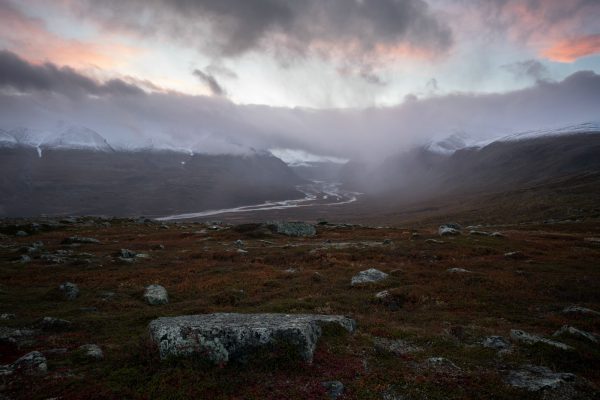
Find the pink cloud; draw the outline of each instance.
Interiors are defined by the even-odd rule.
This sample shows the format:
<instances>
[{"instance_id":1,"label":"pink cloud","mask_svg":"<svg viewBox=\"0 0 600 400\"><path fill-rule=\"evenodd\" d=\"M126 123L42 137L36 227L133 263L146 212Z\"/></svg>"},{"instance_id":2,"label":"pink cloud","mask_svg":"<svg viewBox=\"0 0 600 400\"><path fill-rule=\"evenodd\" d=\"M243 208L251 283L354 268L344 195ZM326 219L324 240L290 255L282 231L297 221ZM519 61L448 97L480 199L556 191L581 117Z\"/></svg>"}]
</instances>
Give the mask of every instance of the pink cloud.
<instances>
[{"instance_id":1,"label":"pink cloud","mask_svg":"<svg viewBox=\"0 0 600 400\"><path fill-rule=\"evenodd\" d=\"M569 63L574 61L581 57L587 56L600 53L600 34L595 34L582 37L573 38L560 41L543 51L542 55L547 58L554 61Z\"/></svg>"}]
</instances>

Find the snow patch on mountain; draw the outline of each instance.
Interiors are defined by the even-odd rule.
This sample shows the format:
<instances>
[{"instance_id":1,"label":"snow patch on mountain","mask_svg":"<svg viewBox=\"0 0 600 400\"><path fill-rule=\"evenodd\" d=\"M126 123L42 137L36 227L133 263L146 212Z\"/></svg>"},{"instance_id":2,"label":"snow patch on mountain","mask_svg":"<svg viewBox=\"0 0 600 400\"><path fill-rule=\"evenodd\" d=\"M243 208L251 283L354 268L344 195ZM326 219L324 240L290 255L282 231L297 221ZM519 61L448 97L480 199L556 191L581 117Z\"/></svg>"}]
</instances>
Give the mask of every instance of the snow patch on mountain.
<instances>
[{"instance_id":1,"label":"snow patch on mountain","mask_svg":"<svg viewBox=\"0 0 600 400\"><path fill-rule=\"evenodd\" d=\"M325 156L313 154L303 150L297 149L292 149L274 148L268 150L272 155L280 159L289 166L297 167L298 166L310 166L314 163L324 163L345 164L350 160L332 156Z\"/></svg>"},{"instance_id":2,"label":"snow patch on mountain","mask_svg":"<svg viewBox=\"0 0 600 400\"><path fill-rule=\"evenodd\" d=\"M16 139L6 131L0 130L0 147L14 147L18 146L18 143Z\"/></svg>"},{"instance_id":3,"label":"snow patch on mountain","mask_svg":"<svg viewBox=\"0 0 600 400\"><path fill-rule=\"evenodd\" d=\"M104 137L95 131L85 127L72 126L63 131L56 136L48 137L43 142L40 147L44 148L59 149L80 149L107 152L115 151L114 150Z\"/></svg>"}]
</instances>

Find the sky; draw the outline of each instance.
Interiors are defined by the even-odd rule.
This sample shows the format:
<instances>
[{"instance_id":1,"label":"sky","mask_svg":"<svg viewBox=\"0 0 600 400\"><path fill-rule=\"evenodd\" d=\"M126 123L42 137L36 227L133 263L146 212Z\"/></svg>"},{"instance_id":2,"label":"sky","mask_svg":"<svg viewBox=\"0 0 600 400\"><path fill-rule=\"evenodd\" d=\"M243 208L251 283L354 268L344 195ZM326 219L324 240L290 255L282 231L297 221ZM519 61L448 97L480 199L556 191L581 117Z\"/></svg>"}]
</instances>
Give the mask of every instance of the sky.
<instances>
[{"instance_id":1,"label":"sky","mask_svg":"<svg viewBox=\"0 0 600 400\"><path fill-rule=\"evenodd\" d=\"M271 148L296 149L338 157L379 157L407 146L462 131L484 138L492 134L600 119L600 0L0 0L0 127L6 129L18 124L47 129L66 122L84 124L119 144L162 143L211 152L232 152Z\"/></svg>"}]
</instances>

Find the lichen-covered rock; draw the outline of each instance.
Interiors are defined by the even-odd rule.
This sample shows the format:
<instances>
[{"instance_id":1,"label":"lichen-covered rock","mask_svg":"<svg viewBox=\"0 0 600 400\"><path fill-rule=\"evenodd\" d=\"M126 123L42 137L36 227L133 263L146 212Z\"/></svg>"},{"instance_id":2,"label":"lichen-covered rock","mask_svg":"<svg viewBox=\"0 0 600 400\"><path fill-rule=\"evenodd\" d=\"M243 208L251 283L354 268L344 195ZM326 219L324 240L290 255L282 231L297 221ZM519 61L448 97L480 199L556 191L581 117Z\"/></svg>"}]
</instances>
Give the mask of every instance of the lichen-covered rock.
<instances>
[{"instance_id":1,"label":"lichen-covered rock","mask_svg":"<svg viewBox=\"0 0 600 400\"><path fill-rule=\"evenodd\" d=\"M307 223L301 222L272 222L268 224L271 226L275 233L277 233L289 236L300 237L305 237L314 236L316 233L316 228L312 225Z\"/></svg>"},{"instance_id":2,"label":"lichen-covered rock","mask_svg":"<svg viewBox=\"0 0 600 400\"><path fill-rule=\"evenodd\" d=\"M17 360L12 364L12 371L23 373L29 375L36 375L45 374L47 371L47 361L43 354L37 351L33 351L23 356Z\"/></svg>"},{"instance_id":3,"label":"lichen-covered rock","mask_svg":"<svg viewBox=\"0 0 600 400\"><path fill-rule=\"evenodd\" d=\"M64 282L59 286L59 290L63 293L64 298L67 300L74 300L78 297L80 292L78 287L76 284L69 282Z\"/></svg>"},{"instance_id":4,"label":"lichen-covered rock","mask_svg":"<svg viewBox=\"0 0 600 400\"><path fill-rule=\"evenodd\" d=\"M84 356L91 359L96 360L101 360L105 357L102 350L98 345L94 344L87 344L79 347L78 350L81 351Z\"/></svg>"},{"instance_id":5,"label":"lichen-covered rock","mask_svg":"<svg viewBox=\"0 0 600 400\"><path fill-rule=\"evenodd\" d=\"M361 271L351 279L351 284L352 286L360 284L377 282L386 279L388 276L388 274L373 268L367 270Z\"/></svg>"},{"instance_id":6,"label":"lichen-covered rock","mask_svg":"<svg viewBox=\"0 0 600 400\"><path fill-rule=\"evenodd\" d=\"M172 356L188 356L194 354L201 355L218 364L227 362L233 359L243 359L254 350L280 344L291 345L305 361L311 362L317 342L321 335L323 325L337 325L350 332L355 331L356 325L352 319L343 316L302 314L257 314L215 313L154 319L149 325L150 336L157 345L162 359Z\"/></svg>"},{"instance_id":7,"label":"lichen-covered rock","mask_svg":"<svg viewBox=\"0 0 600 400\"><path fill-rule=\"evenodd\" d=\"M510 347L510 343L501 336L490 336L485 338L482 342L483 347L490 348L498 350L502 350L507 349Z\"/></svg>"},{"instance_id":8,"label":"lichen-covered rock","mask_svg":"<svg viewBox=\"0 0 600 400\"><path fill-rule=\"evenodd\" d=\"M101 242L97 239L89 237L73 236L71 237L65 238L62 242L62 244L98 244Z\"/></svg>"},{"instance_id":9,"label":"lichen-covered rock","mask_svg":"<svg viewBox=\"0 0 600 400\"><path fill-rule=\"evenodd\" d=\"M168 303L168 294L166 289L160 285L154 284L146 287L145 289L144 296L143 296L147 303L151 305L160 305Z\"/></svg>"},{"instance_id":10,"label":"lichen-covered rock","mask_svg":"<svg viewBox=\"0 0 600 400\"><path fill-rule=\"evenodd\" d=\"M510 335L512 340L523 343L531 345L540 343L563 350L572 350L573 348L566 344L548 339L519 330L512 330Z\"/></svg>"},{"instance_id":11,"label":"lichen-covered rock","mask_svg":"<svg viewBox=\"0 0 600 400\"><path fill-rule=\"evenodd\" d=\"M531 391L538 391L548 389L556 389L567 382L575 380L575 375L568 373L555 373L546 367L527 365L518 370L511 371L506 378L506 382L510 385L514 387Z\"/></svg>"}]
</instances>

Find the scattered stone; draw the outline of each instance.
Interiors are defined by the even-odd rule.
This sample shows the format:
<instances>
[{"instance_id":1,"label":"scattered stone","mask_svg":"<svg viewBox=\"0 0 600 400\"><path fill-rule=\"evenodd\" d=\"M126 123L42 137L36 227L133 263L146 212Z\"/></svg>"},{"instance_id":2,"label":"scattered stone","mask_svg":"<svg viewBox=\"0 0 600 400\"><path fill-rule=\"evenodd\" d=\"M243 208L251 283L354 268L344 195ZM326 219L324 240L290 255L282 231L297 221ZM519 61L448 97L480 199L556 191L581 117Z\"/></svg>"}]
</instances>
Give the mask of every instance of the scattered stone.
<instances>
[{"instance_id":1,"label":"scattered stone","mask_svg":"<svg viewBox=\"0 0 600 400\"><path fill-rule=\"evenodd\" d=\"M591 242L591 243L600 244L600 238L592 237L588 237L590 238L584 238L584 241Z\"/></svg>"},{"instance_id":2,"label":"scattered stone","mask_svg":"<svg viewBox=\"0 0 600 400\"><path fill-rule=\"evenodd\" d=\"M351 279L351 285L353 286L359 284L372 283L384 280L388 277L388 274L373 268L371 268L360 272Z\"/></svg>"},{"instance_id":3,"label":"scattered stone","mask_svg":"<svg viewBox=\"0 0 600 400\"><path fill-rule=\"evenodd\" d=\"M492 232L490 235L490 237L501 238L505 238L506 236L500 232Z\"/></svg>"},{"instance_id":4,"label":"scattered stone","mask_svg":"<svg viewBox=\"0 0 600 400\"><path fill-rule=\"evenodd\" d=\"M20 256L19 262L23 264L30 263L32 260L30 256L25 254Z\"/></svg>"},{"instance_id":5,"label":"scattered stone","mask_svg":"<svg viewBox=\"0 0 600 400\"><path fill-rule=\"evenodd\" d=\"M452 273L471 273L471 271L461 268L451 268L447 270L447 272Z\"/></svg>"},{"instance_id":6,"label":"scattered stone","mask_svg":"<svg viewBox=\"0 0 600 400\"><path fill-rule=\"evenodd\" d=\"M249 251L239 248L238 247L237 252L243 254L247 254L248 252Z\"/></svg>"},{"instance_id":7,"label":"scattered stone","mask_svg":"<svg viewBox=\"0 0 600 400\"><path fill-rule=\"evenodd\" d=\"M165 248L165 246L161 244L157 244L157 245L152 246L152 250L164 250Z\"/></svg>"},{"instance_id":8,"label":"scattered stone","mask_svg":"<svg viewBox=\"0 0 600 400\"><path fill-rule=\"evenodd\" d=\"M71 237L65 238L62 242L62 244L99 244L100 242L99 240L94 238L88 237L73 236Z\"/></svg>"},{"instance_id":9,"label":"scattered stone","mask_svg":"<svg viewBox=\"0 0 600 400\"><path fill-rule=\"evenodd\" d=\"M569 335L584 339L593 343L597 343L599 342L598 338L595 334L588 332L583 331L571 326L565 325L558 330L552 336L556 337L564 335Z\"/></svg>"},{"instance_id":10,"label":"scattered stone","mask_svg":"<svg viewBox=\"0 0 600 400\"><path fill-rule=\"evenodd\" d=\"M168 303L168 294L166 289L160 285L154 284L146 287L145 289L144 298L148 304L153 305L160 305Z\"/></svg>"},{"instance_id":11,"label":"scattered stone","mask_svg":"<svg viewBox=\"0 0 600 400\"><path fill-rule=\"evenodd\" d=\"M390 292L388 290L384 290L375 294L375 298L381 300L387 298L391 296Z\"/></svg>"},{"instance_id":12,"label":"scattered stone","mask_svg":"<svg viewBox=\"0 0 600 400\"><path fill-rule=\"evenodd\" d=\"M310 224L302 222L274 222L268 224L273 227L272 230L277 233L289 236L298 237L307 237L316 235L316 230L314 226Z\"/></svg>"},{"instance_id":13,"label":"scattered stone","mask_svg":"<svg viewBox=\"0 0 600 400\"><path fill-rule=\"evenodd\" d=\"M35 325L39 328L45 330L66 330L70 328L72 324L71 322L67 320L50 317L44 317L37 321Z\"/></svg>"},{"instance_id":14,"label":"scattered stone","mask_svg":"<svg viewBox=\"0 0 600 400\"><path fill-rule=\"evenodd\" d=\"M0 315L0 320L11 320L16 318L15 314L9 313L3 313L1 314Z\"/></svg>"},{"instance_id":15,"label":"scattered stone","mask_svg":"<svg viewBox=\"0 0 600 400\"><path fill-rule=\"evenodd\" d=\"M392 243L393 242L389 239L384 239L382 243L385 245L388 245Z\"/></svg>"},{"instance_id":16,"label":"scattered stone","mask_svg":"<svg viewBox=\"0 0 600 400\"><path fill-rule=\"evenodd\" d=\"M526 344L531 345L537 344L539 343L554 347L563 350L572 350L573 348L566 344L548 339L519 330L512 330L510 335L512 340Z\"/></svg>"},{"instance_id":17,"label":"scattered stone","mask_svg":"<svg viewBox=\"0 0 600 400\"><path fill-rule=\"evenodd\" d=\"M391 353L395 355L402 356L412 353L422 351L422 348L408 343L405 341L398 339L394 340L381 337L373 337L373 342L375 350L384 353Z\"/></svg>"},{"instance_id":18,"label":"scattered stone","mask_svg":"<svg viewBox=\"0 0 600 400\"><path fill-rule=\"evenodd\" d=\"M113 292L110 291L100 292L100 297L101 297L103 301L108 301L112 299L116 294Z\"/></svg>"},{"instance_id":19,"label":"scattered stone","mask_svg":"<svg viewBox=\"0 0 600 400\"><path fill-rule=\"evenodd\" d=\"M6 327L0 327L0 343L3 344L17 345L28 340L32 338L35 333L35 331L28 329L21 329Z\"/></svg>"},{"instance_id":20,"label":"scattered stone","mask_svg":"<svg viewBox=\"0 0 600 400\"><path fill-rule=\"evenodd\" d=\"M22 230L20 230L15 233L15 236L20 237L25 237L30 235L26 232Z\"/></svg>"},{"instance_id":21,"label":"scattered stone","mask_svg":"<svg viewBox=\"0 0 600 400\"><path fill-rule=\"evenodd\" d=\"M79 310L82 312L98 312L98 308L96 307L81 307Z\"/></svg>"},{"instance_id":22,"label":"scattered stone","mask_svg":"<svg viewBox=\"0 0 600 400\"><path fill-rule=\"evenodd\" d=\"M445 242L440 240L434 239L426 239L425 242L427 243L440 244L444 244Z\"/></svg>"},{"instance_id":23,"label":"scattered stone","mask_svg":"<svg viewBox=\"0 0 600 400\"><path fill-rule=\"evenodd\" d=\"M469 233L470 236L490 236L492 235L488 232L481 231L475 230L471 230Z\"/></svg>"},{"instance_id":24,"label":"scattered stone","mask_svg":"<svg viewBox=\"0 0 600 400\"><path fill-rule=\"evenodd\" d=\"M289 268L285 270L284 271L284 272L290 274L294 274L298 272L299 271L295 268Z\"/></svg>"},{"instance_id":25,"label":"scattered stone","mask_svg":"<svg viewBox=\"0 0 600 400\"><path fill-rule=\"evenodd\" d=\"M67 300L74 300L78 297L80 292L78 287L76 284L69 282L64 282L59 286L59 290L63 293L64 298Z\"/></svg>"},{"instance_id":26,"label":"scattered stone","mask_svg":"<svg viewBox=\"0 0 600 400\"><path fill-rule=\"evenodd\" d=\"M431 357L426 360L427 365L434 368L439 369L450 371L458 371L462 370L455 364L451 361L443 357Z\"/></svg>"},{"instance_id":27,"label":"scattered stone","mask_svg":"<svg viewBox=\"0 0 600 400\"><path fill-rule=\"evenodd\" d=\"M237 248L241 248L245 247L245 245L243 241L239 239L235 241L234 242L234 246L239 247Z\"/></svg>"},{"instance_id":28,"label":"scattered stone","mask_svg":"<svg viewBox=\"0 0 600 400\"><path fill-rule=\"evenodd\" d=\"M441 236L449 236L460 235L460 231L457 229L444 225L443 225L438 228L438 234Z\"/></svg>"},{"instance_id":29,"label":"scattered stone","mask_svg":"<svg viewBox=\"0 0 600 400\"><path fill-rule=\"evenodd\" d=\"M556 389L567 382L571 382L575 380L575 375L570 373L554 373L548 368L540 366L525 365L520 370L512 371L507 375L506 382L511 386L529 391L535 392L547 389Z\"/></svg>"},{"instance_id":30,"label":"scattered stone","mask_svg":"<svg viewBox=\"0 0 600 400\"><path fill-rule=\"evenodd\" d=\"M292 345L303 360L311 362L317 342L321 335L323 325L336 325L352 333L356 328L355 321L346 317L337 315L289 314L256 314L217 313L154 319L149 325L150 336L158 346L161 358L165 359L169 356L188 356L194 354L199 354L218 364L227 362L233 359L243 359L253 350L282 343Z\"/></svg>"},{"instance_id":31,"label":"scattered stone","mask_svg":"<svg viewBox=\"0 0 600 400\"><path fill-rule=\"evenodd\" d=\"M570 306L563 309L563 313L566 314L572 314L589 315L600 316L600 312L588 308L577 306Z\"/></svg>"},{"instance_id":32,"label":"scattered stone","mask_svg":"<svg viewBox=\"0 0 600 400\"><path fill-rule=\"evenodd\" d=\"M47 361L43 354L37 351L33 351L23 356L17 360L12 364L12 371L17 372L23 373L29 375L36 375L45 374L48 368L47 365Z\"/></svg>"},{"instance_id":33,"label":"scattered stone","mask_svg":"<svg viewBox=\"0 0 600 400\"><path fill-rule=\"evenodd\" d=\"M498 350L504 350L510 348L510 343L505 339L501 336L490 336L485 338L482 342L483 347L488 348L490 348Z\"/></svg>"},{"instance_id":34,"label":"scattered stone","mask_svg":"<svg viewBox=\"0 0 600 400\"><path fill-rule=\"evenodd\" d=\"M525 257L523 253L519 251L515 251L513 252L508 252L504 254L504 257L508 259L524 259Z\"/></svg>"},{"instance_id":35,"label":"scattered stone","mask_svg":"<svg viewBox=\"0 0 600 400\"><path fill-rule=\"evenodd\" d=\"M105 357L102 350L98 345L94 344L87 344L79 347L78 350L82 352L85 356L91 359L97 360L101 360Z\"/></svg>"},{"instance_id":36,"label":"scattered stone","mask_svg":"<svg viewBox=\"0 0 600 400\"><path fill-rule=\"evenodd\" d=\"M343 394L344 390L344 386L342 382L338 381L326 381L321 383L322 386L326 389L328 397L333 400L337 399L339 397Z\"/></svg>"},{"instance_id":37,"label":"scattered stone","mask_svg":"<svg viewBox=\"0 0 600 400\"><path fill-rule=\"evenodd\" d=\"M132 251L128 249L121 249L119 253L119 258L124 259L134 259L137 255L137 253Z\"/></svg>"},{"instance_id":38,"label":"scattered stone","mask_svg":"<svg viewBox=\"0 0 600 400\"><path fill-rule=\"evenodd\" d=\"M59 256L52 254L43 254L40 258L42 259L41 260L47 263L56 264L60 264L65 263L65 259Z\"/></svg>"}]
</instances>

